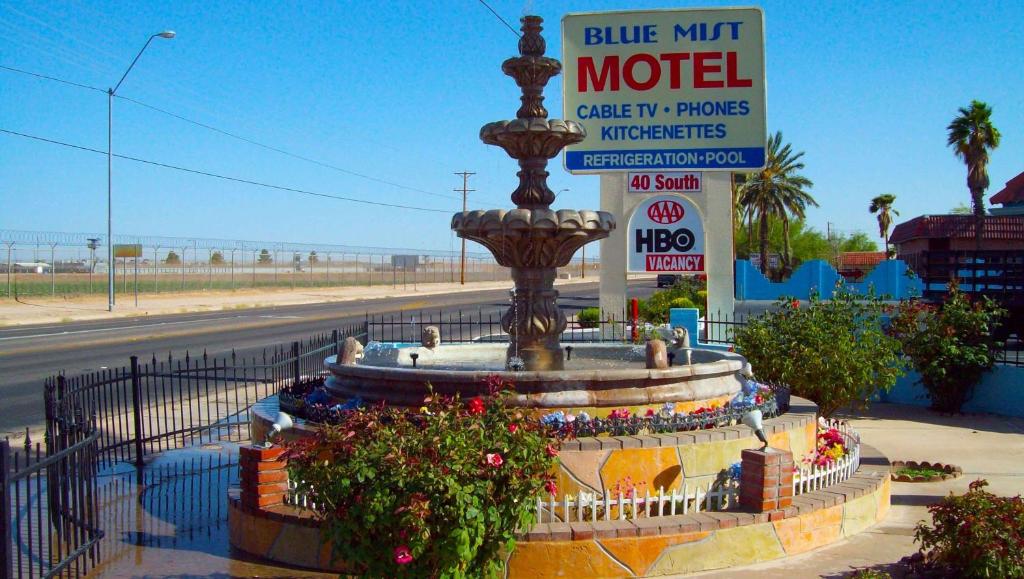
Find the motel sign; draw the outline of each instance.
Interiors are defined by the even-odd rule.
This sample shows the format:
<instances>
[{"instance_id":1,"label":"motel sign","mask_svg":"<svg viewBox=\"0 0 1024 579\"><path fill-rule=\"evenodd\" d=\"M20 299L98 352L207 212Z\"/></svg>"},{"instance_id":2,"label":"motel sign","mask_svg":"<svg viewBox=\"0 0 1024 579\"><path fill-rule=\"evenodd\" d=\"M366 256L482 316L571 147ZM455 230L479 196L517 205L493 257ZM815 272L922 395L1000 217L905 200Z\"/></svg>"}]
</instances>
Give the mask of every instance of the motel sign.
<instances>
[{"instance_id":1,"label":"motel sign","mask_svg":"<svg viewBox=\"0 0 1024 579\"><path fill-rule=\"evenodd\" d=\"M567 171L575 173L639 170L751 170L763 167L767 134L765 96L763 12L757 8L708 9L610 12L566 15L562 21L564 81L563 86L564 119L579 121L587 130L586 140L567 148L564 160Z\"/></svg>"}]
</instances>

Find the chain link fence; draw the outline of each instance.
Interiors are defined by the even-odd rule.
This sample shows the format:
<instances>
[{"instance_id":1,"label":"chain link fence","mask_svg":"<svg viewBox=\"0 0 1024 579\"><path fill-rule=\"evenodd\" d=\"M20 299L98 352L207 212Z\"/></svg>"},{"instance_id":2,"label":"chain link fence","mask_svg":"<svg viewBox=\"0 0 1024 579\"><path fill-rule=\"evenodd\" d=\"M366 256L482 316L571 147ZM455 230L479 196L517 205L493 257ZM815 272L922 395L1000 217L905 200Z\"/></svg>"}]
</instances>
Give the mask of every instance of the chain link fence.
<instances>
[{"instance_id":1,"label":"chain link fence","mask_svg":"<svg viewBox=\"0 0 1024 579\"><path fill-rule=\"evenodd\" d=\"M421 284L459 282L464 274L460 251L446 251L303 243L123 235L114 235L115 293L130 296L139 293L156 293L253 288L299 288L356 286L417 287ZM107 242L101 234L0 230L0 286L5 297L56 295L107 294L109 263ZM465 282L510 280L509 270L497 264L489 253L467 251L464 268ZM597 261L593 256L585 266L581 255L559 273L563 276L598 276Z\"/></svg>"}]
</instances>

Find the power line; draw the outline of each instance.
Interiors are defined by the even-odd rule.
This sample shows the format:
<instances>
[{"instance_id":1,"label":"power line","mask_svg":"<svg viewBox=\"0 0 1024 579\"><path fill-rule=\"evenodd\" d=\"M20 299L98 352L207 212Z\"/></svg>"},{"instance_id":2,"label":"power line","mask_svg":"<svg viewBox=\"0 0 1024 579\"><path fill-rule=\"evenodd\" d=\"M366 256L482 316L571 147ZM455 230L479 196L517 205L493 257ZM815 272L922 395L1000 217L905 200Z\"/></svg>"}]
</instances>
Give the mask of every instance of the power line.
<instances>
[{"instance_id":1,"label":"power line","mask_svg":"<svg viewBox=\"0 0 1024 579\"><path fill-rule=\"evenodd\" d=\"M495 17L518 37L522 35L513 27L505 20L484 0L479 0L479 2L489 10Z\"/></svg>"},{"instance_id":2,"label":"power line","mask_svg":"<svg viewBox=\"0 0 1024 579\"><path fill-rule=\"evenodd\" d=\"M183 116L129 97L114 94L115 98L124 100L157 112L243 142L323 167L368 180L405 190L411 191L442 198L457 200L455 196L437 193L393 182L350 170L334 165L287 151ZM1 69L61 83L77 87L106 93L107 91L103 89L55 77L4 65L0 65Z\"/></svg>"},{"instance_id":3,"label":"power line","mask_svg":"<svg viewBox=\"0 0 1024 579\"><path fill-rule=\"evenodd\" d=\"M103 89L63 79L20 69L4 65L0 65L0 69L4 69L9 71L27 75L43 79L57 82L77 87L106 93L107 91Z\"/></svg>"},{"instance_id":4,"label":"power line","mask_svg":"<svg viewBox=\"0 0 1024 579\"><path fill-rule=\"evenodd\" d=\"M118 154L112 154L118 158L174 170L257 186L307 195L378 206L448 214L450 211L422 207L385 203L310 191L291 187L276 185L194 169ZM106 155L108 152L83 146L0 128L0 132L12 135L66 147Z\"/></svg>"}]
</instances>

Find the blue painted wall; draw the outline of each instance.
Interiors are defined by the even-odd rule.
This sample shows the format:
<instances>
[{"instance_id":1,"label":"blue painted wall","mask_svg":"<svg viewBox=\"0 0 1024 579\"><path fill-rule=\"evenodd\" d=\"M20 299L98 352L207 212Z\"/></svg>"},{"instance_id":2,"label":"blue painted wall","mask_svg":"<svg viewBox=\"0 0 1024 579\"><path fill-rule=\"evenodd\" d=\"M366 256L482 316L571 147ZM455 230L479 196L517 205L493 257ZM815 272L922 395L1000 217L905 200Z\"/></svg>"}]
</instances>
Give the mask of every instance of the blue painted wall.
<instances>
[{"instance_id":1,"label":"blue painted wall","mask_svg":"<svg viewBox=\"0 0 1024 579\"><path fill-rule=\"evenodd\" d=\"M831 298L841 277L831 265L821 260L811 260L800 265L788 279L782 282L771 282L747 260L736 260L735 276L736 300L767 300L772 301L785 297L794 297L806 301L814 291L823 299ZM907 265L900 260L887 260L880 263L860 282L845 283L845 287L852 292L865 294L873 289L876 295L888 296L892 299L904 299L922 294L923 284L917 276L909 272Z\"/></svg>"},{"instance_id":2,"label":"blue painted wall","mask_svg":"<svg viewBox=\"0 0 1024 579\"><path fill-rule=\"evenodd\" d=\"M997 365L992 371L984 374L982 380L975 388L973 396L963 407L963 412L978 413L990 413L1009 416L1024 417L1024 367L1003 366ZM911 370L907 375L899 379L890 392L881 394L880 401L921 406L930 406L926 390L918 383L919 375Z\"/></svg>"}]
</instances>

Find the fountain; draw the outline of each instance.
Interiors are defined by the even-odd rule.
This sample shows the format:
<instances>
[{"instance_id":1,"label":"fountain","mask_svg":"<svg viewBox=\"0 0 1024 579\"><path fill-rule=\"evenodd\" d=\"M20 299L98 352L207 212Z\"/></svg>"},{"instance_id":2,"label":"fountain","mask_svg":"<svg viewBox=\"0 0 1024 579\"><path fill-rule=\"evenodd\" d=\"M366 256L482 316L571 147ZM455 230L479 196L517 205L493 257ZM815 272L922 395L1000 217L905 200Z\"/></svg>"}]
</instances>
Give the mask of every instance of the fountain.
<instances>
[{"instance_id":1,"label":"fountain","mask_svg":"<svg viewBox=\"0 0 1024 579\"><path fill-rule=\"evenodd\" d=\"M650 577L736 566L800 553L860 531L884 516L889 504L888 465L881 456L879 472L866 472L852 461L841 474L854 480L821 490L819 482L803 481L805 500L797 505L792 461L816 449L816 405L794 397L787 415L777 417L775 403L764 390L743 390L745 358L735 353L697 345L696 338L677 328L644 346L624 343L577 343L563 350L558 341L568 322L556 303L555 274L583 244L608 236L615 226L613 215L604 212L549 209L555 196L546 183L546 165L562 148L585 138L584 128L573 121L549 120L543 105L543 86L562 69L558 60L546 57L540 17L524 16L518 56L504 61L502 68L523 90L516 120L488 123L479 132L484 143L500 146L520 164L518 188L510 196L517 208L467 211L454 215L451 228L461 237L482 243L500 264L510 268L515 285L502 324L509 343L446 343L437 328L424 327L420 343L367 343L347 338L339 353L325 361L331 376L305 400L346 412L366 403L419 408L429 392L469 398L488 394L487 377L515 385L513 403L544 424L561 428L574 420L574 436L562 444L551 497L537 497L538 524L524 532L506 564L507 577ZM291 565L344 572L344 566L332 557L319 521L288 488L288 474L281 450L257 444L243 449L241 488L233 490L230 505L231 543L238 550ZM317 435L317 423L291 419L280 413L279 396L271 396L252 407L252 441L262 443L272 431L288 441ZM826 474L832 483L843 480L838 472Z\"/></svg>"},{"instance_id":2,"label":"fountain","mask_svg":"<svg viewBox=\"0 0 1024 579\"><path fill-rule=\"evenodd\" d=\"M555 195L547 184L547 163L566 146L583 140L587 132L577 122L550 119L544 106L543 87L562 70L560 61L546 56L540 16L524 16L518 56L505 60L501 68L505 74L514 78L522 93L516 119L486 123L479 134L485 144L500 146L519 163L519 184L510 197L517 208L464 211L453 216L451 228L461 237L479 242L492 252L498 264L511 268L514 284L510 305L501 322L510 339L503 355L495 344L410 346L371 343L357 364L328 362L332 376L327 383L328 390L338 399L358 398L369 401L418 407L429 383L437 393L471 396L484 393L483 377L497 372L516 384L522 406L550 409L583 409L601 414L614 407L672 403L724 402L740 390L736 375L744 363L739 355L706 350L691 353L687 348L678 359L696 362L663 369L645 367L643 349L621 344L577 344L569 368L558 339L568 324L557 304L558 292L553 286L557 268L567 265L576 251L587 243L607 237L615 227L614 217L606 212L586 210L551 210Z\"/></svg>"}]
</instances>

